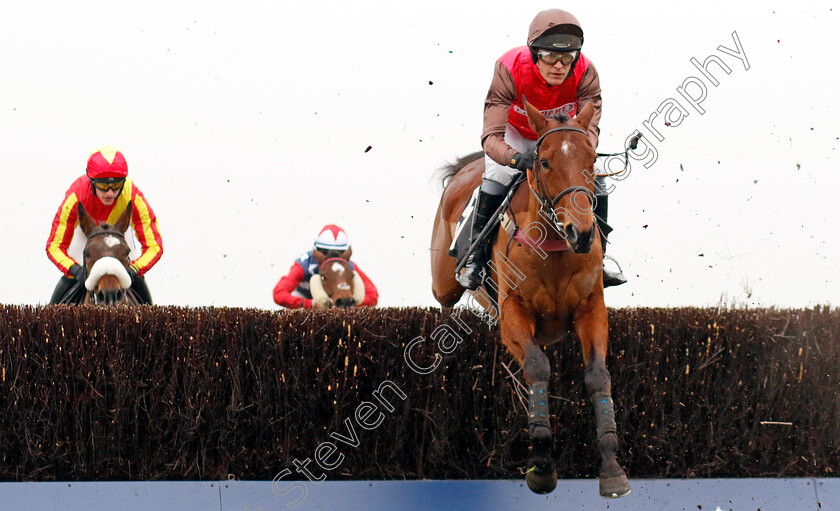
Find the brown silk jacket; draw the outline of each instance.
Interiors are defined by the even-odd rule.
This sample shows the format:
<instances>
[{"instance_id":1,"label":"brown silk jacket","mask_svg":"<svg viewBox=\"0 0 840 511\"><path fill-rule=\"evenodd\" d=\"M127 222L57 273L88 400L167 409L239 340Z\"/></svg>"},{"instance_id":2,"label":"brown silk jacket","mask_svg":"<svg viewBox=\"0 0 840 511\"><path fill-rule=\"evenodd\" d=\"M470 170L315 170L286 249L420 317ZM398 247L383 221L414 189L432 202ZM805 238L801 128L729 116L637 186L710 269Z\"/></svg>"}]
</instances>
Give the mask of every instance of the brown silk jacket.
<instances>
[{"instance_id":1,"label":"brown silk jacket","mask_svg":"<svg viewBox=\"0 0 840 511\"><path fill-rule=\"evenodd\" d=\"M482 141L483 150L494 160L503 165L507 165L512 157L517 151L509 146L504 140L509 108L519 93L510 71L498 60L495 66L494 75L485 102ZM597 148L598 140L600 131L598 126L601 116L601 90L598 74L594 65L590 64L577 87L577 106L578 112L586 102L592 102L595 108L595 112L589 126L588 136L594 148ZM520 91L524 96L528 98L528 91Z\"/></svg>"}]
</instances>

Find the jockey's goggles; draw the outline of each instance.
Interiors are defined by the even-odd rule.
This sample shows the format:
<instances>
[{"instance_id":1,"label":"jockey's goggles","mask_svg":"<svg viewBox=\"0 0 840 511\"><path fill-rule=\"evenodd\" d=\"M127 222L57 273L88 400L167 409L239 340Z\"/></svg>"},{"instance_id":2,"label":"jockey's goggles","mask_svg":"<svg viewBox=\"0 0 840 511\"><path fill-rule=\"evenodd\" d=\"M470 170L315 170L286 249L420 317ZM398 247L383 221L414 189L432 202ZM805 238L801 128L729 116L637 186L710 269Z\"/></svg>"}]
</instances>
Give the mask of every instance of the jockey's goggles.
<instances>
[{"instance_id":1,"label":"jockey's goggles","mask_svg":"<svg viewBox=\"0 0 840 511\"><path fill-rule=\"evenodd\" d=\"M341 258L345 251L346 250L327 249L316 247L316 250L322 254L328 259L335 258Z\"/></svg>"},{"instance_id":2,"label":"jockey's goggles","mask_svg":"<svg viewBox=\"0 0 840 511\"><path fill-rule=\"evenodd\" d=\"M537 55L541 61L549 65L554 65L559 61L564 66L571 64L577 57L578 53L577 51L567 52L559 52L541 49L537 50Z\"/></svg>"},{"instance_id":3,"label":"jockey's goggles","mask_svg":"<svg viewBox=\"0 0 840 511\"><path fill-rule=\"evenodd\" d=\"M110 190L117 191L121 189L124 186L125 180L124 178L105 178L101 179L96 179L92 180L94 187L100 191L105 192Z\"/></svg>"}]
</instances>

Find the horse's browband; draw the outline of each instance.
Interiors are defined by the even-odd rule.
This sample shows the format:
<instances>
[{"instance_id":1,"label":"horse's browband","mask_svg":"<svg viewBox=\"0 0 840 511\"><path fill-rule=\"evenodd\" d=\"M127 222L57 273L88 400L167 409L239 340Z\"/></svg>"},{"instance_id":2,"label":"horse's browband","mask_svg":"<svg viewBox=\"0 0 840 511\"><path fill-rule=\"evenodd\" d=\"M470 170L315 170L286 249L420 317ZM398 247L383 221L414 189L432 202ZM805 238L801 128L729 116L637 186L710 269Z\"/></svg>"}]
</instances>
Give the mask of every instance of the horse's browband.
<instances>
[{"instance_id":1,"label":"horse's browband","mask_svg":"<svg viewBox=\"0 0 840 511\"><path fill-rule=\"evenodd\" d=\"M539 153L539 148L541 144L546 136L555 132L562 131L574 131L579 132L585 135L588 133L582 129L570 126L560 126L551 129L542 134L538 139L536 145L534 153L537 157Z\"/></svg>"},{"instance_id":2,"label":"horse's browband","mask_svg":"<svg viewBox=\"0 0 840 511\"><path fill-rule=\"evenodd\" d=\"M125 240L125 234L117 231L99 231L101 232L96 232L91 234L87 236L88 239L96 236L105 235L113 235Z\"/></svg>"}]
</instances>

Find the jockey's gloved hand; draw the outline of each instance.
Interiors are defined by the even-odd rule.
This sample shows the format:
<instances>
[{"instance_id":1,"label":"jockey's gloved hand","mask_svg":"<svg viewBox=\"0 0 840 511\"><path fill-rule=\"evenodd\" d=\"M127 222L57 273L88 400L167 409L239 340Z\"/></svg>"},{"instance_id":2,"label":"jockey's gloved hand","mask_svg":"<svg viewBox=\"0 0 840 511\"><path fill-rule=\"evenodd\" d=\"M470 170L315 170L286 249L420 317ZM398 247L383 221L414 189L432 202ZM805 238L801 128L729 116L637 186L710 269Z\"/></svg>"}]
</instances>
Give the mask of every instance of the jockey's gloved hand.
<instances>
[{"instance_id":1,"label":"jockey's gloved hand","mask_svg":"<svg viewBox=\"0 0 840 511\"><path fill-rule=\"evenodd\" d=\"M136 281L137 277L138 277L137 272L133 266L134 265L129 265L128 272L129 275L131 279L132 284Z\"/></svg>"},{"instance_id":2,"label":"jockey's gloved hand","mask_svg":"<svg viewBox=\"0 0 840 511\"><path fill-rule=\"evenodd\" d=\"M509 166L517 169L523 172L533 168L534 162L534 155L530 153L525 154L517 152L511 159Z\"/></svg>"},{"instance_id":3,"label":"jockey's gloved hand","mask_svg":"<svg viewBox=\"0 0 840 511\"><path fill-rule=\"evenodd\" d=\"M76 280L80 282L84 282L86 278L86 274L85 270L83 266L79 264L75 264L70 267L69 272Z\"/></svg>"}]
</instances>

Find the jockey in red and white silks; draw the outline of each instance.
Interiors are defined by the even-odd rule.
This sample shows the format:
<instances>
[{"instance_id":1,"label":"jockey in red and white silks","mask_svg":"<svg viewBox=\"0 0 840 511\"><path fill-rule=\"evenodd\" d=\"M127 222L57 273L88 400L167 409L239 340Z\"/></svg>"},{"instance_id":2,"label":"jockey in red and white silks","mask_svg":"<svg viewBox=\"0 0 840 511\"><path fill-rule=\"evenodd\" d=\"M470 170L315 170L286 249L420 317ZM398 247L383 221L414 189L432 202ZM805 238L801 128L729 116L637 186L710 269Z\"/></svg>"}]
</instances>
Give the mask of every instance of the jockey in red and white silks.
<instances>
[{"instance_id":1,"label":"jockey in red and white silks","mask_svg":"<svg viewBox=\"0 0 840 511\"><path fill-rule=\"evenodd\" d=\"M356 306L375 306L378 301L378 290L371 280L354 262L349 260L351 249L350 243L345 231L336 225L329 224L322 228L315 240L313 249L303 253L297 258L286 275L281 278L275 286L273 293L274 302L279 305L290 309L301 308L311 308L315 305L310 287L310 280L312 276L318 274L319 266L315 256L315 251L319 252L325 257L342 257L348 260L351 268L361 279L364 284L364 300Z\"/></svg>"}]
</instances>

